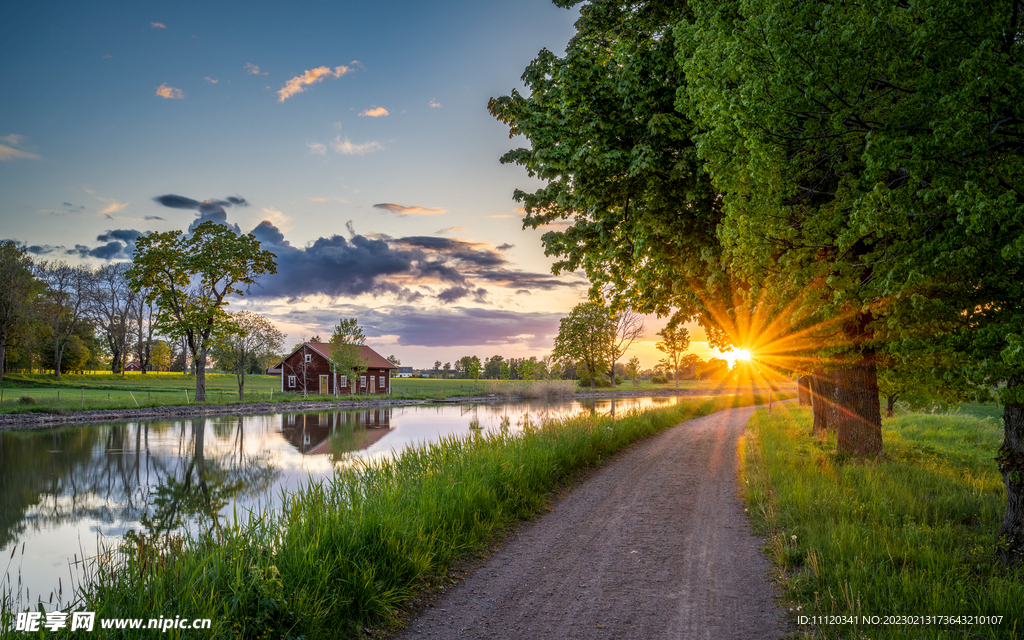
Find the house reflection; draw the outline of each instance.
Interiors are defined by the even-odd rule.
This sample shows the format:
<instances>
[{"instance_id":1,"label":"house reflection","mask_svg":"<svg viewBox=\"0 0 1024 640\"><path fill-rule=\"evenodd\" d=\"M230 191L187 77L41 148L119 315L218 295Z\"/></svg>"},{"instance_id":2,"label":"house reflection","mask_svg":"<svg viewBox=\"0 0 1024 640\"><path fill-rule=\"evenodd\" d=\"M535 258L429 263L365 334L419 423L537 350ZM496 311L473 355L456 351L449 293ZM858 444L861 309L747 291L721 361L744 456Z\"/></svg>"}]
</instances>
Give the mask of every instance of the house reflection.
<instances>
[{"instance_id":1,"label":"house reflection","mask_svg":"<svg viewBox=\"0 0 1024 640\"><path fill-rule=\"evenodd\" d=\"M339 454L366 449L391 432L391 408L375 408L366 410L291 414L282 414L281 419L281 433L290 444L303 455Z\"/></svg>"}]
</instances>

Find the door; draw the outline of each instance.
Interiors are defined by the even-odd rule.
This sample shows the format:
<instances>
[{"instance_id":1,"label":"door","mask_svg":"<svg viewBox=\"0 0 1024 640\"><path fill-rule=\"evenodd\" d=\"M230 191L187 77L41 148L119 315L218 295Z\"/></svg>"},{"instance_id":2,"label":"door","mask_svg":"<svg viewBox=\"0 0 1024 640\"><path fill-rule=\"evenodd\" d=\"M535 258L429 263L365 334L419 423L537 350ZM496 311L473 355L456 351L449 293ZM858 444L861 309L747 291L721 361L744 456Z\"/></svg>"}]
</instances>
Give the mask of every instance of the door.
<instances>
[{"instance_id":1,"label":"door","mask_svg":"<svg viewBox=\"0 0 1024 640\"><path fill-rule=\"evenodd\" d=\"M319 394L324 395L329 394L329 375L319 375Z\"/></svg>"},{"instance_id":2,"label":"door","mask_svg":"<svg viewBox=\"0 0 1024 640\"><path fill-rule=\"evenodd\" d=\"M375 393L375 376L370 376L370 386L369 393L371 394Z\"/></svg>"}]
</instances>

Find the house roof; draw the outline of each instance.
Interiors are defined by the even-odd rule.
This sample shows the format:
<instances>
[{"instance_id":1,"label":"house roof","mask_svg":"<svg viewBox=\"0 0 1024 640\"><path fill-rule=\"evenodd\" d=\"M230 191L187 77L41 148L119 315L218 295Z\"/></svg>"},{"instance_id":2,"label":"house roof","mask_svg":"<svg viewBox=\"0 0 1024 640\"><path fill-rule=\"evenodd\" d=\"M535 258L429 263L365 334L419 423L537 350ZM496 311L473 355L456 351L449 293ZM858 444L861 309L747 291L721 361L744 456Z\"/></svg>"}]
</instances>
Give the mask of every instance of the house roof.
<instances>
[{"instance_id":1,"label":"house roof","mask_svg":"<svg viewBox=\"0 0 1024 640\"><path fill-rule=\"evenodd\" d=\"M366 362L365 366L368 368L381 369L397 369L399 368L368 346L364 345L359 345L360 351L360 355ZM289 358L301 349L303 345L309 347L327 360L330 360L330 344L319 342L306 342L287 356L284 360ZM279 365L283 364L283 361Z\"/></svg>"}]
</instances>

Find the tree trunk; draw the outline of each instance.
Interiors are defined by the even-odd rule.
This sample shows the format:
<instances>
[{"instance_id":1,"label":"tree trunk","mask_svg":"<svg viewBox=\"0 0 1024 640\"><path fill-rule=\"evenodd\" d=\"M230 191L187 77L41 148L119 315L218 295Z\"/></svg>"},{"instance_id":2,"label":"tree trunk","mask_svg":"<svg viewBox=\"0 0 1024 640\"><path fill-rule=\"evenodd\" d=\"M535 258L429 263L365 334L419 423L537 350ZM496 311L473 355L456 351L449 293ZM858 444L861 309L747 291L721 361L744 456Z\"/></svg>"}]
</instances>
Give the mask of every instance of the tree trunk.
<instances>
[{"instance_id":1,"label":"tree trunk","mask_svg":"<svg viewBox=\"0 0 1024 640\"><path fill-rule=\"evenodd\" d=\"M6 335L4 335L2 340L0 340L0 383L2 383L4 379L4 375L6 366Z\"/></svg>"},{"instance_id":2,"label":"tree trunk","mask_svg":"<svg viewBox=\"0 0 1024 640\"><path fill-rule=\"evenodd\" d=\"M615 362L613 362L611 367L610 376L611 386L613 389L616 387L615 380Z\"/></svg>"},{"instance_id":3,"label":"tree trunk","mask_svg":"<svg viewBox=\"0 0 1024 640\"><path fill-rule=\"evenodd\" d=\"M61 376L61 367L62 353L63 349L59 346L59 342L55 345L54 356L54 376L59 379Z\"/></svg>"},{"instance_id":4,"label":"tree trunk","mask_svg":"<svg viewBox=\"0 0 1024 640\"><path fill-rule=\"evenodd\" d=\"M895 404L899 397L899 394L889 394L886 398L886 416L892 418L895 414Z\"/></svg>"},{"instance_id":5,"label":"tree trunk","mask_svg":"<svg viewBox=\"0 0 1024 640\"><path fill-rule=\"evenodd\" d=\"M811 382L811 376L801 376L797 378L798 390L798 406L812 406L812 399L810 386Z\"/></svg>"},{"instance_id":6,"label":"tree trunk","mask_svg":"<svg viewBox=\"0 0 1024 640\"><path fill-rule=\"evenodd\" d=\"M1007 543L1000 551L1003 562L1008 565L1017 566L1024 564L1024 403L1017 401L1009 401L1004 404L1003 412L1004 424L1004 441L999 450L997 459L1000 471L1006 486L1007 504L999 536ZM1015 374L1010 377L1007 385L1008 389L1012 389L1024 383L1020 376Z\"/></svg>"},{"instance_id":7,"label":"tree trunk","mask_svg":"<svg viewBox=\"0 0 1024 640\"><path fill-rule=\"evenodd\" d=\"M207 355L205 346L200 350L195 362L196 382L195 402L206 402L205 372L206 356Z\"/></svg>"},{"instance_id":8,"label":"tree trunk","mask_svg":"<svg viewBox=\"0 0 1024 640\"><path fill-rule=\"evenodd\" d=\"M830 423L829 419L835 412L835 395L836 388L834 382L827 376L831 375L824 369L820 368L814 371L810 377L810 390L813 420L812 427L812 435L823 439L828 430L836 428L834 422Z\"/></svg>"},{"instance_id":9,"label":"tree trunk","mask_svg":"<svg viewBox=\"0 0 1024 640\"><path fill-rule=\"evenodd\" d=\"M881 412L876 369L873 350L865 350L851 366L833 371L836 381L837 433L838 431L837 452L858 456L880 455L883 451L881 429Z\"/></svg>"}]
</instances>

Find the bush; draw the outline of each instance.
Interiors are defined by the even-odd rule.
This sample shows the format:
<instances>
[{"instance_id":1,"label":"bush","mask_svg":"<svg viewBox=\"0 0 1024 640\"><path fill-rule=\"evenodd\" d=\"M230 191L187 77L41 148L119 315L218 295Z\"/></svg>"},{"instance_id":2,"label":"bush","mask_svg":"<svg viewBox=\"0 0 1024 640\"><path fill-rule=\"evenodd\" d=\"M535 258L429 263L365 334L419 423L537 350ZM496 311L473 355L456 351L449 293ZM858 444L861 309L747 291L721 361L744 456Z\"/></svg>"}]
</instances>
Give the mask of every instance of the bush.
<instances>
[{"instance_id":1,"label":"bush","mask_svg":"<svg viewBox=\"0 0 1024 640\"><path fill-rule=\"evenodd\" d=\"M655 384L664 384L668 382L667 377L663 376L652 376L650 381Z\"/></svg>"},{"instance_id":2,"label":"bush","mask_svg":"<svg viewBox=\"0 0 1024 640\"><path fill-rule=\"evenodd\" d=\"M38 400L33 397L28 395L23 395L18 398L18 403L22 405L34 405L38 404Z\"/></svg>"}]
</instances>

